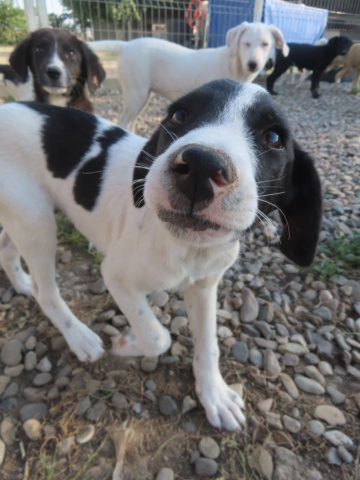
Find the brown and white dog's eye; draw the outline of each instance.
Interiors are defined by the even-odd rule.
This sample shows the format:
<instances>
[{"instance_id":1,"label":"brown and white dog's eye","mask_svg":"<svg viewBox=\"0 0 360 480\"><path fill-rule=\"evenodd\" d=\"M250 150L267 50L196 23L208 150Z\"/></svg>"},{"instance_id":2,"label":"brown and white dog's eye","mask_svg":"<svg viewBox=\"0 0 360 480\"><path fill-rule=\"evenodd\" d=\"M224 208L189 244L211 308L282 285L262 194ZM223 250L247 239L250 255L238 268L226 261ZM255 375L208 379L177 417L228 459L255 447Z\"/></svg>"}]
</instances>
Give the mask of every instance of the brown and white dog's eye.
<instances>
[{"instance_id":1,"label":"brown and white dog's eye","mask_svg":"<svg viewBox=\"0 0 360 480\"><path fill-rule=\"evenodd\" d=\"M35 52L38 53L42 53L44 49L43 46L36 46L35 48Z\"/></svg>"},{"instance_id":2,"label":"brown and white dog's eye","mask_svg":"<svg viewBox=\"0 0 360 480\"><path fill-rule=\"evenodd\" d=\"M171 123L175 124L176 125L181 125L186 121L187 117L187 111L184 109L179 109L174 112L171 118Z\"/></svg>"},{"instance_id":3,"label":"brown and white dog's eye","mask_svg":"<svg viewBox=\"0 0 360 480\"><path fill-rule=\"evenodd\" d=\"M75 51L73 50L69 50L66 52L66 56L71 59L74 59L75 57Z\"/></svg>"},{"instance_id":4,"label":"brown and white dog's eye","mask_svg":"<svg viewBox=\"0 0 360 480\"><path fill-rule=\"evenodd\" d=\"M273 130L267 130L264 134L263 140L266 147L274 149L280 149L284 148L284 146L283 142L279 133Z\"/></svg>"}]
</instances>

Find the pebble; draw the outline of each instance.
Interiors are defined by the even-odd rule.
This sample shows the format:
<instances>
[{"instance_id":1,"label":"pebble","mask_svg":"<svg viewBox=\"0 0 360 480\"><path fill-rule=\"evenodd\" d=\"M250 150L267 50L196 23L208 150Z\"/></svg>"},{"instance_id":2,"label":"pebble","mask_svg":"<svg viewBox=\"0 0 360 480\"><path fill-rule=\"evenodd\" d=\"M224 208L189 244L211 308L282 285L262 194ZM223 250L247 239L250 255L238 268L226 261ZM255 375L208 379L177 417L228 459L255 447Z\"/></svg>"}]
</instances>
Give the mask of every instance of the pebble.
<instances>
[{"instance_id":1,"label":"pebble","mask_svg":"<svg viewBox=\"0 0 360 480\"><path fill-rule=\"evenodd\" d=\"M0 439L0 466L2 465L5 457L6 450L6 446L4 442Z\"/></svg>"},{"instance_id":2,"label":"pebble","mask_svg":"<svg viewBox=\"0 0 360 480\"><path fill-rule=\"evenodd\" d=\"M153 292L153 293L149 295L149 300L155 305L160 308L162 308L167 304L169 300L169 296L167 292L163 291L156 291L158 292Z\"/></svg>"},{"instance_id":3,"label":"pebble","mask_svg":"<svg viewBox=\"0 0 360 480\"><path fill-rule=\"evenodd\" d=\"M301 375L295 375L295 379L294 379L296 384L299 389L307 393L318 395L321 395L325 393L325 389L324 388L321 384L314 380L308 378Z\"/></svg>"},{"instance_id":4,"label":"pebble","mask_svg":"<svg viewBox=\"0 0 360 480\"><path fill-rule=\"evenodd\" d=\"M262 446L258 446L254 451L249 458L249 464L251 468L254 468L259 471L262 479L271 480L273 477L273 472L274 468L271 454L264 448Z\"/></svg>"},{"instance_id":5,"label":"pebble","mask_svg":"<svg viewBox=\"0 0 360 480\"><path fill-rule=\"evenodd\" d=\"M194 400L191 396L187 395L186 395L183 400L182 407L182 413L183 415L195 408L196 408L197 404L196 400Z\"/></svg>"},{"instance_id":6,"label":"pebble","mask_svg":"<svg viewBox=\"0 0 360 480\"><path fill-rule=\"evenodd\" d=\"M105 403L101 400L99 400L92 406L87 410L86 414L86 418L90 421L96 422L100 420L104 415L106 411L107 408Z\"/></svg>"},{"instance_id":7,"label":"pebble","mask_svg":"<svg viewBox=\"0 0 360 480\"><path fill-rule=\"evenodd\" d=\"M22 364L18 364L20 365L10 366L5 367L4 372L5 375L12 378L17 377L21 375L24 369L24 365Z\"/></svg>"},{"instance_id":8,"label":"pebble","mask_svg":"<svg viewBox=\"0 0 360 480\"><path fill-rule=\"evenodd\" d=\"M57 444L56 449L57 452L59 456L65 456L69 454L70 450L72 450L75 446L75 437L76 436L72 435L70 436L65 438Z\"/></svg>"},{"instance_id":9,"label":"pebble","mask_svg":"<svg viewBox=\"0 0 360 480\"><path fill-rule=\"evenodd\" d=\"M337 405L345 402L346 396L334 387L331 385L327 385L326 388L326 390L330 397L333 404Z\"/></svg>"},{"instance_id":10,"label":"pebble","mask_svg":"<svg viewBox=\"0 0 360 480\"><path fill-rule=\"evenodd\" d=\"M8 446L12 445L15 441L16 426L14 420L10 417L4 417L0 424L0 436L4 443Z\"/></svg>"},{"instance_id":11,"label":"pebble","mask_svg":"<svg viewBox=\"0 0 360 480\"><path fill-rule=\"evenodd\" d=\"M37 357L35 352L33 351L29 351L25 354L24 363L25 369L26 371L30 371L34 369L36 365L37 361Z\"/></svg>"},{"instance_id":12,"label":"pebble","mask_svg":"<svg viewBox=\"0 0 360 480\"><path fill-rule=\"evenodd\" d=\"M308 422L308 425L310 432L316 436L320 436L324 433L325 429L325 427L320 421L316 420L312 420Z\"/></svg>"},{"instance_id":13,"label":"pebble","mask_svg":"<svg viewBox=\"0 0 360 480\"><path fill-rule=\"evenodd\" d=\"M84 444L89 442L93 437L95 433L95 428L93 425L89 424L82 427L77 433L75 437L76 442L79 444Z\"/></svg>"},{"instance_id":14,"label":"pebble","mask_svg":"<svg viewBox=\"0 0 360 480\"><path fill-rule=\"evenodd\" d=\"M302 356L308 353L309 353L309 351L307 347L299 344L297 343L292 343L290 342L279 346L279 349L278 349L280 353L291 353L300 356Z\"/></svg>"},{"instance_id":15,"label":"pebble","mask_svg":"<svg viewBox=\"0 0 360 480\"><path fill-rule=\"evenodd\" d=\"M333 406L327 405L320 405L316 407L314 414L316 418L326 421L330 426L345 425L346 424L346 420L344 415L341 410Z\"/></svg>"},{"instance_id":16,"label":"pebble","mask_svg":"<svg viewBox=\"0 0 360 480\"><path fill-rule=\"evenodd\" d=\"M324 431L323 437L329 441L332 444L337 447L341 445L345 447L350 447L353 445L353 441L345 434L342 432L338 430L329 430L325 432Z\"/></svg>"},{"instance_id":17,"label":"pebble","mask_svg":"<svg viewBox=\"0 0 360 480\"><path fill-rule=\"evenodd\" d=\"M216 459L219 457L220 453L220 449L218 445L215 441L215 440L208 436L201 439L198 446L199 450L204 457L212 459Z\"/></svg>"},{"instance_id":18,"label":"pebble","mask_svg":"<svg viewBox=\"0 0 360 480\"><path fill-rule=\"evenodd\" d=\"M165 395L160 398L159 403L159 409L161 414L167 417L173 415L177 410L177 405L173 398L167 395Z\"/></svg>"},{"instance_id":19,"label":"pebble","mask_svg":"<svg viewBox=\"0 0 360 480\"><path fill-rule=\"evenodd\" d=\"M187 327L188 325L188 320L186 317L176 316L171 322L170 328L170 332L176 335L178 335L182 334Z\"/></svg>"},{"instance_id":20,"label":"pebble","mask_svg":"<svg viewBox=\"0 0 360 480\"><path fill-rule=\"evenodd\" d=\"M268 398L268 399L258 401L257 406L258 410L262 413L264 414L270 411L273 405L273 400L272 398Z\"/></svg>"},{"instance_id":21,"label":"pebble","mask_svg":"<svg viewBox=\"0 0 360 480\"><path fill-rule=\"evenodd\" d=\"M331 465L341 466L342 464L342 462L339 456L338 455L337 450L334 446L327 451L327 452L325 456L325 459L328 464Z\"/></svg>"},{"instance_id":22,"label":"pebble","mask_svg":"<svg viewBox=\"0 0 360 480\"><path fill-rule=\"evenodd\" d=\"M259 306L255 296L251 290L247 288L243 288L241 294L242 299L243 303L240 309L240 320L245 323L252 322L257 318L259 311Z\"/></svg>"},{"instance_id":23,"label":"pebble","mask_svg":"<svg viewBox=\"0 0 360 480\"><path fill-rule=\"evenodd\" d=\"M308 377L316 381L322 385L323 387L326 385L326 381L324 377L320 372L314 365L310 365L305 367L304 372Z\"/></svg>"},{"instance_id":24,"label":"pebble","mask_svg":"<svg viewBox=\"0 0 360 480\"><path fill-rule=\"evenodd\" d=\"M155 371L158 365L159 357L143 357L140 364L141 369L145 372L150 373Z\"/></svg>"},{"instance_id":25,"label":"pebble","mask_svg":"<svg viewBox=\"0 0 360 480\"><path fill-rule=\"evenodd\" d=\"M197 475L202 476L209 477L213 476L217 473L218 469L218 465L215 460L206 458L198 458L195 462L195 470Z\"/></svg>"},{"instance_id":26,"label":"pebble","mask_svg":"<svg viewBox=\"0 0 360 480\"><path fill-rule=\"evenodd\" d=\"M0 398L4 392L11 381L10 377L2 375L0 375Z\"/></svg>"},{"instance_id":27,"label":"pebble","mask_svg":"<svg viewBox=\"0 0 360 480\"><path fill-rule=\"evenodd\" d=\"M10 366L14 366L20 363L22 359L22 355L23 347L22 343L17 340L12 339L5 343L1 350L1 360L5 365Z\"/></svg>"},{"instance_id":28,"label":"pebble","mask_svg":"<svg viewBox=\"0 0 360 480\"><path fill-rule=\"evenodd\" d=\"M261 369L263 368L263 356L262 352L256 349L252 348L249 351L249 359L251 363Z\"/></svg>"},{"instance_id":29,"label":"pebble","mask_svg":"<svg viewBox=\"0 0 360 480\"><path fill-rule=\"evenodd\" d=\"M163 467L158 473L155 479L156 480L174 480L175 477L174 474L173 470L171 468Z\"/></svg>"},{"instance_id":30,"label":"pebble","mask_svg":"<svg viewBox=\"0 0 360 480\"><path fill-rule=\"evenodd\" d=\"M26 434L29 439L34 441L39 440L42 436L42 431L41 424L38 420L34 419L29 419L23 423L23 428Z\"/></svg>"},{"instance_id":31,"label":"pebble","mask_svg":"<svg viewBox=\"0 0 360 480\"><path fill-rule=\"evenodd\" d=\"M297 399L299 396L299 391L296 385L293 380L288 374L284 373L282 373L279 378L284 387L287 392L293 399Z\"/></svg>"},{"instance_id":32,"label":"pebble","mask_svg":"<svg viewBox=\"0 0 360 480\"><path fill-rule=\"evenodd\" d=\"M231 347L231 351L235 359L242 363L246 363L248 359L249 355L249 350L246 343L244 342L239 342L241 341L237 342Z\"/></svg>"},{"instance_id":33,"label":"pebble","mask_svg":"<svg viewBox=\"0 0 360 480\"><path fill-rule=\"evenodd\" d=\"M332 367L329 363L324 361L320 361L317 366L320 372L325 376L331 376L333 375L333 371Z\"/></svg>"},{"instance_id":34,"label":"pebble","mask_svg":"<svg viewBox=\"0 0 360 480\"><path fill-rule=\"evenodd\" d=\"M129 407L129 403L125 396L118 392L116 392L112 395L111 399L111 403L118 409L125 409Z\"/></svg>"},{"instance_id":35,"label":"pebble","mask_svg":"<svg viewBox=\"0 0 360 480\"><path fill-rule=\"evenodd\" d=\"M39 421L42 421L48 411L48 407L45 403L39 402L41 403L36 403L28 404L21 408L20 411L20 417L23 423L27 420L31 419L35 419Z\"/></svg>"},{"instance_id":36,"label":"pebble","mask_svg":"<svg viewBox=\"0 0 360 480\"><path fill-rule=\"evenodd\" d=\"M275 354L272 350L265 350L264 357L264 367L265 373L269 380L273 380L272 381L277 379L281 372L281 367Z\"/></svg>"},{"instance_id":37,"label":"pebble","mask_svg":"<svg viewBox=\"0 0 360 480\"><path fill-rule=\"evenodd\" d=\"M283 415L282 420L285 429L291 433L297 433L300 431L301 427L301 425L299 421L287 415Z\"/></svg>"},{"instance_id":38,"label":"pebble","mask_svg":"<svg viewBox=\"0 0 360 480\"><path fill-rule=\"evenodd\" d=\"M265 419L267 424L272 428L279 430L282 430L283 428L281 420L280 414L271 412L267 412L265 415Z\"/></svg>"},{"instance_id":39,"label":"pebble","mask_svg":"<svg viewBox=\"0 0 360 480\"><path fill-rule=\"evenodd\" d=\"M49 373L40 373L36 375L33 380L33 384L36 386L42 386L48 384L52 379L52 375Z\"/></svg>"},{"instance_id":40,"label":"pebble","mask_svg":"<svg viewBox=\"0 0 360 480\"><path fill-rule=\"evenodd\" d=\"M354 458L348 450L342 445L340 445L337 449L338 456L345 462L345 463L350 464L354 462Z\"/></svg>"}]
</instances>

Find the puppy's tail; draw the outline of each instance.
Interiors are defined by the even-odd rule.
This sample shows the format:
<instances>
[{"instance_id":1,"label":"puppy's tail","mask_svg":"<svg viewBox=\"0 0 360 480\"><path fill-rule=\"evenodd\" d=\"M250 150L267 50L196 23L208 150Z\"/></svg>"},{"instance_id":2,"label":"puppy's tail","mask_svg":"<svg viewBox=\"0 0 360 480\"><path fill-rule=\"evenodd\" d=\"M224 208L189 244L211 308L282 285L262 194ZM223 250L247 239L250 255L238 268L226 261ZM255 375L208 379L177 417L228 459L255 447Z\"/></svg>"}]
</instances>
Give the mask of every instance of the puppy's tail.
<instances>
[{"instance_id":1,"label":"puppy's tail","mask_svg":"<svg viewBox=\"0 0 360 480\"><path fill-rule=\"evenodd\" d=\"M92 51L97 52L103 52L118 53L122 50L123 41L119 40L103 40L101 41L95 41L87 42L87 44Z\"/></svg>"}]
</instances>

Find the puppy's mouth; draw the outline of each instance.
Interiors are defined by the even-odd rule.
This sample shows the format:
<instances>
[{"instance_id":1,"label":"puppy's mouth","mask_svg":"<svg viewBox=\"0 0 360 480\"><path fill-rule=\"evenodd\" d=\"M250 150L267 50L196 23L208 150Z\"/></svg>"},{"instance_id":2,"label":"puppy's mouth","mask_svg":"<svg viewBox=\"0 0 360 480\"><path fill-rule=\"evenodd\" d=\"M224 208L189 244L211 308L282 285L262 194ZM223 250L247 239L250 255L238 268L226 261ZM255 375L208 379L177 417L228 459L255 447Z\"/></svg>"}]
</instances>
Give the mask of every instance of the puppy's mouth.
<instances>
[{"instance_id":1,"label":"puppy's mouth","mask_svg":"<svg viewBox=\"0 0 360 480\"><path fill-rule=\"evenodd\" d=\"M173 211L168 210L164 207L158 206L157 212L160 220L167 224L171 230L177 229L176 231L190 230L198 232L209 230L217 231L226 229L224 230L228 231L229 230L224 228L224 227L200 215L193 213L181 213Z\"/></svg>"},{"instance_id":2,"label":"puppy's mouth","mask_svg":"<svg viewBox=\"0 0 360 480\"><path fill-rule=\"evenodd\" d=\"M66 95L68 91L69 87L59 87L47 86L43 86L43 89L48 93L54 95Z\"/></svg>"}]
</instances>

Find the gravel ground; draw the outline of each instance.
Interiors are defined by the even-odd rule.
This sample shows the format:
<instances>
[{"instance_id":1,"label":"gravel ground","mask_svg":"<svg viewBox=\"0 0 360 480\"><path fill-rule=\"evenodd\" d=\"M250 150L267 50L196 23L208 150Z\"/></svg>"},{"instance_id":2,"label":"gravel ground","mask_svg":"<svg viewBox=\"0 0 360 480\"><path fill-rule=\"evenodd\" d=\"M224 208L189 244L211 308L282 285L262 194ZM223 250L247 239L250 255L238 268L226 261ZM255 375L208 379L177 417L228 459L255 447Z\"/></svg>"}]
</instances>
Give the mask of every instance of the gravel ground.
<instances>
[{"instance_id":1,"label":"gravel ground","mask_svg":"<svg viewBox=\"0 0 360 480\"><path fill-rule=\"evenodd\" d=\"M337 265L335 270L325 270L324 255L321 249L312 268L298 269L278 252L276 233L277 219L275 215L272 225L254 227L248 236L239 260L225 275L218 293L218 335L221 348L221 369L228 384L243 392L246 401L248 422L244 431L234 434L219 432L209 426L196 398L191 368L192 344L181 292L158 292L150 297L155 313L170 329L173 339L171 351L159 358L127 359L107 355L94 365L81 365L65 346L62 338L46 319L33 300L16 295L4 274L0 271L0 478L5 480L30 479L90 480L99 479L160 480L214 478L226 480L251 479L296 480L359 479L360 397L360 274L358 268ZM322 98L311 100L307 82L298 89L286 82L276 87L281 94L274 99L286 112L297 141L314 156L321 176L324 194L324 218L320 243L323 248L341 234L348 238L360 230L360 188L358 180L360 171L360 97L349 94L350 85L322 85ZM64 297L76 314L102 336L106 345L110 348L110 338L126 327L126 320L105 289L92 255L73 242L60 244L58 255L58 280ZM163 115L168 102L155 97L138 125L138 134L150 135ZM121 108L119 92L100 91L95 98L96 112L115 121Z\"/></svg>"}]
</instances>

